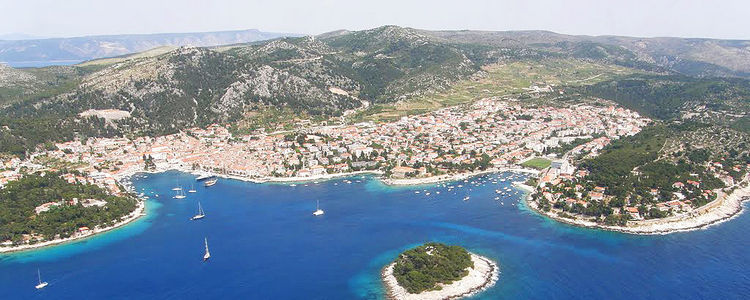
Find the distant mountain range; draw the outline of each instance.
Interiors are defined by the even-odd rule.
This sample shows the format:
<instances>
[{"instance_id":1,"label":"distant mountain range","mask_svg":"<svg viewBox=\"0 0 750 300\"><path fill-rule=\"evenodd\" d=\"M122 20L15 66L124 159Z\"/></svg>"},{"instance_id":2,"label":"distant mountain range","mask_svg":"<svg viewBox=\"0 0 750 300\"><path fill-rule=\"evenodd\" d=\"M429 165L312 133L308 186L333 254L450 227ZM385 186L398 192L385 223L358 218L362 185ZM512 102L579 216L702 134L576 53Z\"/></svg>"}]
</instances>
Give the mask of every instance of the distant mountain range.
<instances>
[{"instance_id":1,"label":"distant mountain range","mask_svg":"<svg viewBox=\"0 0 750 300\"><path fill-rule=\"evenodd\" d=\"M560 34L548 31L421 31L426 34L453 42L476 44L498 47L513 47L530 48L569 55L581 58L598 58L616 57L636 62L640 65L651 64L659 66L665 69L687 75L706 76L750 77L750 40L726 40L699 38L685 38L665 37L647 38L616 36L589 36Z\"/></svg>"},{"instance_id":2,"label":"distant mountain range","mask_svg":"<svg viewBox=\"0 0 750 300\"><path fill-rule=\"evenodd\" d=\"M196 46L201 47L243 43L271 39L286 36L299 36L295 34L264 32L254 29L248 30L192 33L135 34L131 35L112 35L63 38L0 40L0 61L14 67L39 67L53 65L70 65L93 59L118 56L147 50L164 46Z\"/></svg>"}]
</instances>

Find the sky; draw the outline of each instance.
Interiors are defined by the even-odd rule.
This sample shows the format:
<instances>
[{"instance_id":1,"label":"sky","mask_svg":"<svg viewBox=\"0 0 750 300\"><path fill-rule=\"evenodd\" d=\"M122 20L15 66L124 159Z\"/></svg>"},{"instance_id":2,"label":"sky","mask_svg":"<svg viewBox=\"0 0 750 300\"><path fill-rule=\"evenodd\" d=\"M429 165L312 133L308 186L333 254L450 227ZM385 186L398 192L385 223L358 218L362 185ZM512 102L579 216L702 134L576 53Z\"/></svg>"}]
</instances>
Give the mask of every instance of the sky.
<instances>
[{"instance_id":1,"label":"sky","mask_svg":"<svg viewBox=\"0 0 750 300\"><path fill-rule=\"evenodd\" d=\"M256 29L264 31L309 34L315 34L341 29L358 30L387 25L397 25L423 29L476 30L547 30L568 34L599 35L702 37L732 39L750 39L750 0L537 0L514 1L454 0L412 1L406 0L321 0L277 1L245 0L0 0L0 35L19 34L43 37L62 37L113 34L220 31L225 30Z\"/></svg>"}]
</instances>

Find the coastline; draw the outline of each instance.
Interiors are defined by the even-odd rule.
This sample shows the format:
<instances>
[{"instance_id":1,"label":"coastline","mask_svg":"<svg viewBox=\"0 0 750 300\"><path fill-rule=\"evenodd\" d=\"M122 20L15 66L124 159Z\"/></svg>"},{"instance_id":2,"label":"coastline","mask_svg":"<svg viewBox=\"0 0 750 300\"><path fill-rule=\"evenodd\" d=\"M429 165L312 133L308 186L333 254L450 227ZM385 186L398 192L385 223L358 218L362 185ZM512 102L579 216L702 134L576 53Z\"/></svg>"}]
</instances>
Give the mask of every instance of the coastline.
<instances>
[{"instance_id":1,"label":"coastline","mask_svg":"<svg viewBox=\"0 0 750 300\"><path fill-rule=\"evenodd\" d=\"M32 244L28 244L6 247L0 246L0 253L8 253L25 251L58 245L83 239L87 238L121 227L130 223L145 215L145 200L139 198L136 208L118 222L110 226L102 228L95 228L91 230L88 233L66 238L56 239Z\"/></svg>"},{"instance_id":2,"label":"coastline","mask_svg":"<svg viewBox=\"0 0 750 300\"><path fill-rule=\"evenodd\" d=\"M536 175L540 171L519 166L517 167L491 168L486 170L462 173L448 174L419 178L406 178L402 179L386 178L381 177L385 173L379 170L368 170L326 174L302 177L250 177L237 175L213 173L212 174L221 178L232 179L256 183L299 183L330 180L338 178L355 176L360 175L371 175L380 176L379 180L387 185L396 186L420 185L462 180L479 175L493 173L510 172L531 174ZM170 170L174 170L195 175L200 175L209 171L196 170L186 167L178 163L167 163L159 166L154 170L128 170L121 173L116 176L118 181L122 181L129 177L139 173L149 174L165 172Z\"/></svg>"},{"instance_id":3,"label":"coastline","mask_svg":"<svg viewBox=\"0 0 750 300\"><path fill-rule=\"evenodd\" d=\"M743 206L743 202L750 201L750 185L740 187L738 183L730 195L725 195L689 213L665 218L640 221L629 221L626 226L612 226L599 224L592 221L564 218L559 216L553 212L546 212L539 209L536 202L531 201L531 192L525 198L525 202L529 208L543 216L547 217L556 221L579 227L592 228L641 235L663 235L673 233L690 231L702 229L722 223L738 216L744 211ZM740 183L747 184L747 180Z\"/></svg>"},{"instance_id":4,"label":"coastline","mask_svg":"<svg viewBox=\"0 0 750 300\"><path fill-rule=\"evenodd\" d=\"M486 170L463 173L451 174L420 178L395 179L391 178L381 178L381 180L384 184L391 185L417 185L438 183L443 182L463 180L472 177L484 174L510 172L534 174L538 174L538 171L519 167L520 168L491 168Z\"/></svg>"},{"instance_id":5,"label":"coastline","mask_svg":"<svg viewBox=\"0 0 750 300\"><path fill-rule=\"evenodd\" d=\"M215 175L219 177L259 183L301 183L321 180L325 181L343 177L349 177L359 175L382 175L383 172L376 170L366 170L364 171L355 171L351 172L327 174L304 177L269 177L251 178L234 175L220 174Z\"/></svg>"},{"instance_id":6,"label":"coastline","mask_svg":"<svg viewBox=\"0 0 750 300\"><path fill-rule=\"evenodd\" d=\"M93 229L88 233L72 237L51 240L32 244L28 244L6 247L0 246L0 253L19 252L53 246L91 237L126 225L145 215L145 199L139 198L136 209L118 222L111 226ZM464 173L443 175L423 178L405 179L397 179L379 178L384 184L393 186L404 185L418 185L461 180L488 173L511 172L528 173L535 174L535 170L520 168L494 168L488 170ZM225 174L214 174L218 177L256 183L299 183L333 179L361 175L373 175L382 176L384 172L377 170L367 170L341 173L327 174L305 177L266 177L254 178ZM136 168L128 169L116 175L116 180L130 191L135 192L129 179L136 174L152 174L175 170L195 175L200 175L202 171L189 169L178 163L166 163L153 170L144 170Z\"/></svg>"},{"instance_id":7,"label":"coastline","mask_svg":"<svg viewBox=\"0 0 750 300\"><path fill-rule=\"evenodd\" d=\"M485 257L470 253L472 261L474 262L474 267L469 270L469 274L458 280L446 285L442 285L442 289L439 290L427 291L417 294L410 294L404 288L399 285L393 273L394 263L392 263L383 268L381 275L381 279L386 289L387 299L394 300L433 300L456 299L472 296L493 286L497 281L499 277L499 268L497 264L491 260Z\"/></svg>"}]
</instances>

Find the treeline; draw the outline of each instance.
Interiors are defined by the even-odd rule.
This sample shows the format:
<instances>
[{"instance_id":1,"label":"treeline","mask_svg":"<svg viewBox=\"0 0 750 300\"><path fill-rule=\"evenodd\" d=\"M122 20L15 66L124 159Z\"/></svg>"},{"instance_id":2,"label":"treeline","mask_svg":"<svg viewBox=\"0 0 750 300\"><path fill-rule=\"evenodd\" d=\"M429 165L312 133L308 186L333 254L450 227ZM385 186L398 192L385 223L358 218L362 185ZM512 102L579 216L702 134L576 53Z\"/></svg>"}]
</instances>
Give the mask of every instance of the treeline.
<instances>
[{"instance_id":1,"label":"treeline","mask_svg":"<svg viewBox=\"0 0 750 300\"><path fill-rule=\"evenodd\" d=\"M413 294L420 293L427 290L432 290L437 288L439 283L443 283L447 284L462 278L468 274L467 268L474 266L469 253L463 247L451 245L451 246L440 243L428 243L426 244L403 252L395 262L393 273L399 284L409 292Z\"/></svg>"},{"instance_id":2,"label":"treeline","mask_svg":"<svg viewBox=\"0 0 750 300\"><path fill-rule=\"evenodd\" d=\"M111 196L103 189L95 185L76 183L72 184L60 177L61 172L48 172L44 174L37 173L25 176L19 180L10 182L7 186L0 190L0 241L10 240L17 244L21 242L23 234L40 234L47 240L58 237L69 237L80 227L86 226L92 229L96 226L104 226L114 224L117 220L133 211L136 207L137 199L132 196ZM89 207L83 207L80 203L73 205L66 203L62 205L53 207L48 211L36 215L35 208L42 204L49 202L70 201L75 198L79 200L90 199L104 200L108 203L102 207L95 206Z\"/></svg>"},{"instance_id":3,"label":"treeline","mask_svg":"<svg viewBox=\"0 0 750 300\"><path fill-rule=\"evenodd\" d=\"M94 118L77 119L71 115L51 112L33 116L25 117L17 115L5 116L0 116L0 153L6 153L21 157L39 148L48 150L55 149L54 143L59 142L70 141L77 137L84 139L90 137L112 137L122 134L120 130L107 124L104 119Z\"/></svg>"}]
</instances>

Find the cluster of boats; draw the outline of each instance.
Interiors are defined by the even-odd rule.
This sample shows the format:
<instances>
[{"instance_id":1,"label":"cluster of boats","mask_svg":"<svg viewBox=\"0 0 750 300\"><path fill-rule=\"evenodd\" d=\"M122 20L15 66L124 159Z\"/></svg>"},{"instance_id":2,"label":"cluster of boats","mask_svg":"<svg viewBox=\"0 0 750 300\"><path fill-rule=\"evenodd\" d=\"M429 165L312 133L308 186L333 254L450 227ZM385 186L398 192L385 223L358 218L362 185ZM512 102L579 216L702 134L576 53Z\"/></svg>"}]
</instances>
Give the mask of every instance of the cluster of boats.
<instances>
[{"instance_id":1,"label":"cluster of boats","mask_svg":"<svg viewBox=\"0 0 750 300\"><path fill-rule=\"evenodd\" d=\"M204 174L196 178L196 181L200 182L203 181L205 187L209 187L214 185L218 182L218 178L214 175L208 174ZM205 211L203 209L199 200L198 202L198 209L196 214L189 219L193 221L200 220L206 217ZM176 199L183 199L187 197L179 183L178 179L178 186L172 189L178 193L173 197ZM205 250L203 258L204 262L208 260L211 256L208 245L207 238L208 237L204 237L204 242ZM194 187L194 183L191 183L191 187L188 191L188 193L193 193L197 192Z\"/></svg>"},{"instance_id":2,"label":"cluster of boats","mask_svg":"<svg viewBox=\"0 0 750 300\"><path fill-rule=\"evenodd\" d=\"M488 183L498 184L515 179L521 176L515 174L507 177L498 178L496 177L484 177L476 178L472 180L468 179L454 183L448 183L438 184L437 187L445 188L445 192L453 192L454 190L458 190L465 187L471 192L472 187L478 187ZM495 200L501 200L501 196L509 196L517 195L518 191L506 186L506 187L494 190L496 194L501 195L493 198ZM429 197L433 193L437 195L441 193L441 191L430 191L425 189L421 191L414 191L415 194L422 194ZM468 201L471 199L468 195L462 198L463 201ZM504 202L500 201L500 205L504 205ZM512 183L523 183L521 181Z\"/></svg>"},{"instance_id":3,"label":"cluster of boats","mask_svg":"<svg viewBox=\"0 0 750 300\"><path fill-rule=\"evenodd\" d=\"M214 175L209 175L205 174L207 175L202 175L196 178L196 181L204 181L204 186L209 187L214 185L218 182L218 178ZM184 189L180 185L178 179L178 186L172 189L178 193L173 197L176 199L183 199L188 196L184 193ZM196 193L196 191L193 183L191 183L191 187L188 191L188 193Z\"/></svg>"}]
</instances>

